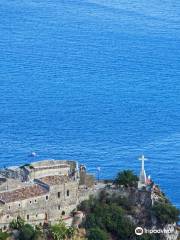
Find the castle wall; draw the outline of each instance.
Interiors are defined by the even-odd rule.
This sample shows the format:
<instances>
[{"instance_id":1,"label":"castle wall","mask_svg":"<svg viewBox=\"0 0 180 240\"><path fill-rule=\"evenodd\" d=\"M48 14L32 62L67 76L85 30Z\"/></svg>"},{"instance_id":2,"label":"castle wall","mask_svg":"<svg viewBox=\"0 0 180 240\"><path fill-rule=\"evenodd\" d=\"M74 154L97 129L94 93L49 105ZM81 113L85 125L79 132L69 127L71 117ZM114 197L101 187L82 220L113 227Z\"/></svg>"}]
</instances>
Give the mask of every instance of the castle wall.
<instances>
[{"instance_id":1,"label":"castle wall","mask_svg":"<svg viewBox=\"0 0 180 240\"><path fill-rule=\"evenodd\" d=\"M48 207L49 211L48 212L49 220L52 221L59 220L62 216L70 214L72 210L76 208L77 204L78 182L76 181L70 181L67 183L65 183L61 185L51 186L50 191L50 198Z\"/></svg>"},{"instance_id":2,"label":"castle wall","mask_svg":"<svg viewBox=\"0 0 180 240\"><path fill-rule=\"evenodd\" d=\"M78 200L77 201L78 195L78 181L70 181L59 185L51 186L49 192L42 196L27 199L20 201L13 202L4 204L0 204L0 228L4 228L4 226L8 226L11 221L19 216L29 223L36 225L43 224L45 220L49 221L53 223L57 222L63 217L68 216L72 211L72 210L76 208Z\"/></svg>"},{"instance_id":3,"label":"castle wall","mask_svg":"<svg viewBox=\"0 0 180 240\"><path fill-rule=\"evenodd\" d=\"M0 200L0 228L3 229L8 226L11 221L15 219L19 216L27 222L31 224L36 225L43 224L44 222L57 223L62 217L69 225L72 220L70 214L77 206L82 200L87 199L92 191L88 190L87 186L83 186L85 190L79 191L80 180L77 176L75 172L76 162L70 161L51 161L47 160L49 161L44 161L35 163L22 167L21 170L23 173L23 180L30 180L35 181L29 186L39 186L39 188L44 189L42 195L38 194L38 190L32 198L31 190L25 191L27 195L22 197L23 192L18 187L18 196L14 198L10 198L6 191L6 196L8 195L8 198L4 198L4 203ZM83 184L89 183L90 187L93 183L93 179L89 176L83 173ZM24 200L18 200L18 197L22 198ZM4 197L3 192L1 192L1 196ZM15 192L16 195L16 189Z\"/></svg>"},{"instance_id":4,"label":"castle wall","mask_svg":"<svg viewBox=\"0 0 180 240\"><path fill-rule=\"evenodd\" d=\"M41 169L37 170L38 169L32 169L32 170L29 174L29 180L41 178L46 176L61 175L68 175L68 173L70 169L69 167L65 167L63 168L58 168L48 169L50 168L45 169Z\"/></svg>"}]
</instances>

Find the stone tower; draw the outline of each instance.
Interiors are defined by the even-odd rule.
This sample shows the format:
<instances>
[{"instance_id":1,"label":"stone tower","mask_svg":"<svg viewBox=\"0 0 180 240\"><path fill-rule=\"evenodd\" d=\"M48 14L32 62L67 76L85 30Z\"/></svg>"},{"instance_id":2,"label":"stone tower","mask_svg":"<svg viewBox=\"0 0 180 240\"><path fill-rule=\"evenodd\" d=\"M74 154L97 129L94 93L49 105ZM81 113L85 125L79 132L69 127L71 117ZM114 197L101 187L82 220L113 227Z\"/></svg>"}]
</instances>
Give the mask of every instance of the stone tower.
<instances>
[{"instance_id":1,"label":"stone tower","mask_svg":"<svg viewBox=\"0 0 180 240\"><path fill-rule=\"evenodd\" d=\"M86 166L81 164L80 167L79 173L80 175L80 185L86 185Z\"/></svg>"}]
</instances>

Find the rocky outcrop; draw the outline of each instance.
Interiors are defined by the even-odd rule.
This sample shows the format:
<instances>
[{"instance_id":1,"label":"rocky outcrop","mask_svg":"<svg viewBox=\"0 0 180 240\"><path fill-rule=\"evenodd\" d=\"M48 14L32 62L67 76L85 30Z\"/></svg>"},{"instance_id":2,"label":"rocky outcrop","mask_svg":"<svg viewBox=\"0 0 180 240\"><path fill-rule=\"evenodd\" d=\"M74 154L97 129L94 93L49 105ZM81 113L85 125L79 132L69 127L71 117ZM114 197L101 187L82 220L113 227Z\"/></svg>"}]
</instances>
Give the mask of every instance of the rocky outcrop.
<instances>
[{"instance_id":1,"label":"rocky outcrop","mask_svg":"<svg viewBox=\"0 0 180 240\"><path fill-rule=\"evenodd\" d=\"M147 230L148 231L153 230L151 231L157 232L162 240L180 240L180 230L176 223L169 224L165 224L159 223L157 218L153 215L152 210L153 205L156 201L164 202L162 201L167 202L168 201L166 197L156 185L156 189L155 187L156 194L156 198L152 200L152 197L154 193L154 188L148 190L145 188L140 190L135 187L124 187L116 188L113 184L110 188L105 188L106 193L116 198L117 197L121 197L128 200L127 201L128 203L131 208L131 210L127 211L127 218L135 225Z\"/></svg>"}]
</instances>

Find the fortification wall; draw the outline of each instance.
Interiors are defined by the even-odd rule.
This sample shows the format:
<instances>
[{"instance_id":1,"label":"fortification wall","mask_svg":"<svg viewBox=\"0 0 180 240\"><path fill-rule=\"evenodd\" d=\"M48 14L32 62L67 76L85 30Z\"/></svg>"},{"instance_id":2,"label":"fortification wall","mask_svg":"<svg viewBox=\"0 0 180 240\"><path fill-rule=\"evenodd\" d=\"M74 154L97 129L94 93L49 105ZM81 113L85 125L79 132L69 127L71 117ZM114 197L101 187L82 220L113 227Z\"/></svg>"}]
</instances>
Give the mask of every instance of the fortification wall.
<instances>
[{"instance_id":1,"label":"fortification wall","mask_svg":"<svg viewBox=\"0 0 180 240\"><path fill-rule=\"evenodd\" d=\"M29 174L29 180L41 178L46 176L61 175L68 175L68 173L70 169L70 167L59 168L57 167L58 168L48 169L49 168L45 169L40 169L38 170L34 169L36 170L32 169L32 170Z\"/></svg>"}]
</instances>

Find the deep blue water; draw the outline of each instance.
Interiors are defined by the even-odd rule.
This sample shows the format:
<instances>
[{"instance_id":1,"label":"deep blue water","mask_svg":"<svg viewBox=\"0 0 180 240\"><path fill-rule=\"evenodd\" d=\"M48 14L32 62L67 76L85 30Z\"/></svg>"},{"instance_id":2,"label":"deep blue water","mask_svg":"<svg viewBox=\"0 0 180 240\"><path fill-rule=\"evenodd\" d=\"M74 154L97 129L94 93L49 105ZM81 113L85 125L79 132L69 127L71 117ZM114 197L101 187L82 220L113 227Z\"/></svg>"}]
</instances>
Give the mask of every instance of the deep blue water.
<instances>
[{"instance_id":1,"label":"deep blue water","mask_svg":"<svg viewBox=\"0 0 180 240\"><path fill-rule=\"evenodd\" d=\"M180 110L180 1L154 0L147 1L103 0L0 0L0 166L16 165L45 158L74 159L86 164L90 172L95 172L96 166L101 166L101 177L111 178L120 170L130 168L138 173L140 166L139 157L143 152L149 159L146 163L146 170L168 195L176 205L180 206ZM37 151L38 157L33 159L27 156L33 151Z\"/></svg>"}]
</instances>

